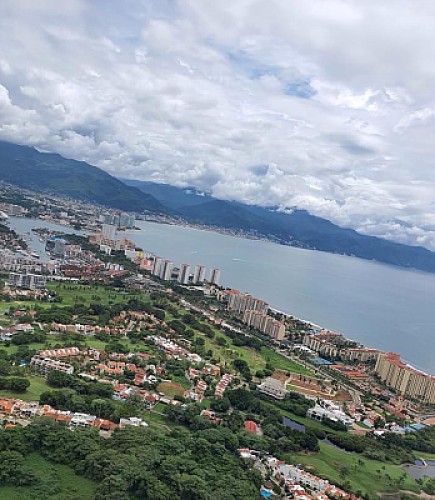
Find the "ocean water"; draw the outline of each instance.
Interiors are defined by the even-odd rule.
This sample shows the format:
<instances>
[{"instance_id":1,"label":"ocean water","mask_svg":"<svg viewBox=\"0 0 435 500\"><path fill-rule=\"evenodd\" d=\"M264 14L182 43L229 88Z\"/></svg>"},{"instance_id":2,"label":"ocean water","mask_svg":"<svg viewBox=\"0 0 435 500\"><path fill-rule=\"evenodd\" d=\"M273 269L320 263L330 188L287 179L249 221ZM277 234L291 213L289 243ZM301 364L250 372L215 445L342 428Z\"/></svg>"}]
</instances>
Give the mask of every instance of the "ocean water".
<instances>
[{"instance_id":1,"label":"ocean water","mask_svg":"<svg viewBox=\"0 0 435 500\"><path fill-rule=\"evenodd\" d=\"M418 271L407 270L396 267L350 257L290 247L263 241L245 239L186 227L159 224L139 221L140 231L129 231L124 234L142 248L174 261L175 266L182 263L199 264L221 268L221 284L253 295L268 301L272 307L308 320L359 341L368 346L400 353L404 359L420 369L435 374L435 275Z\"/></svg>"}]
</instances>

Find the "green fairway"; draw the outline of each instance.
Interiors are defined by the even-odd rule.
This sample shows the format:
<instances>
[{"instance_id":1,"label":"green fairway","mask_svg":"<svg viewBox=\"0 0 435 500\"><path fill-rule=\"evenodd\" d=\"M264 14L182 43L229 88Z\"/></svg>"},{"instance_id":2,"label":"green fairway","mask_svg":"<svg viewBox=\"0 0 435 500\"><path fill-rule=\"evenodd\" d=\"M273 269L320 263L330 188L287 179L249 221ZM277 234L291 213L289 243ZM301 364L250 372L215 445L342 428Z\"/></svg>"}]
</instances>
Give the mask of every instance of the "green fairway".
<instances>
[{"instance_id":1,"label":"green fairway","mask_svg":"<svg viewBox=\"0 0 435 500\"><path fill-rule=\"evenodd\" d=\"M88 305L93 302L97 302L104 305L126 302L132 298L139 298L143 302L149 301L149 295L136 292L125 293L99 285L70 284L48 283L48 289L54 291L56 295L62 297L62 306L72 306L78 301Z\"/></svg>"},{"instance_id":2,"label":"green fairway","mask_svg":"<svg viewBox=\"0 0 435 500\"><path fill-rule=\"evenodd\" d=\"M66 343L55 336L47 338L49 339L42 343L34 343L26 344L30 350L40 350L45 348L49 348L56 345L65 345ZM6 350L8 354L14 354L17 350L19 346L12 344L8 346L0 343L0 349Z\"/></svg>"},{"instance_id":3,"label":"green fairway","mask_svg":"<svg viewBox=\"0 0 435 500\"><path fill-rule=\"evenodd\" d=\"M276 352L268 348L264 347L261 349L261 353L265 360L271 363L275 369L277 369L307 375L313 375L309 370L297 363Z\"/></svg>"},{"instance_id":4,"label":"green fairway","mask_svg":"<svg viewBox=\"0 0 435 500\"><path fill-rule=\"evenodd\" d=\"M401 466L367 459L360 455L345 452L324 443L320 443L320 452L316 454L288 454L285 459L289 463L298 463L315 473L335 483L343 484L348 481L354 493L358 490L364 494L373 495L379 492L393 492L402 489L418 492L419 490L417 483L405 473Z\"/></svg>"},{"instance_id":5,"label":"green fairway","mask_svg":"<svg viewBox=\"0 0 435 500\"><path fill-rule=\"evenodd\" d=\"M0 390L0 397L3 397L19 399L26 401L39 401L40 393L51 390L55 390L47 385L45 380L43 377L35 376L26 376L30 381L30 385L26 392L23 393L19 392L14 392L7 390Z\"/></svg>"},{"instance_id":6,"label":"green fairway","mask_svg":"<svg viewBox=\"0 0 435 500\"><path fill-rule=\"evenodd\" d=\"M25 465L31 469L36 475L38 479L38 484L28 487L0 486L0 500L37 500L41 499L60 500L90 500L94 498L96 483L82 476L76 475L73 470L64 465L57 464L47 461L40 455L36 453L32 453L25 458Z\"/></svg>"},{"instance_id":7,"label":"green fairway","mask_svg":"<svg viewBox=\"0 0 435 500\"><path fill-rule=\"evenodd\" d=\"M234 346L227 338L228 342L227 347L218 345L215 339L209 339L203 334L196 332L204 337L205 343L205 351L209 350L213 351L213 358L217 360L224 361L226 365L231 365L232 362L237 359L242 359L246 361L251 371L255 374L255 371L263 369L265 366L266 362L260 353L251 348L238 346ZM218 332L218 336L222 336L222 334Z\"/></svg>"}]
</instances>

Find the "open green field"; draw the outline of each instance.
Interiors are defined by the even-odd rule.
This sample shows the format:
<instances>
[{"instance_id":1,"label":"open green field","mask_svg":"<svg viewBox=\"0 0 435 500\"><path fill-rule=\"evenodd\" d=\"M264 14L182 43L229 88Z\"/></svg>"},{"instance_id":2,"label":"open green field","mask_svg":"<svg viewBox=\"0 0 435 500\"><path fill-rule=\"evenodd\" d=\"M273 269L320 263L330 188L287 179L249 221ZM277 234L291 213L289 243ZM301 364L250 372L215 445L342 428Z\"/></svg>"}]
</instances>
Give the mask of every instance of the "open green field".
<instances>
[{"instance_id":1,"label":"open green field","mask_svg":"<svg viewBox=\"0 0 435 500\"><path fill-rule=\"evenodd\" d=\"M157 390L162 393L166 396L172 398L177 395L179 396L183 396L185 390L183 386L180 384L176 382L170 381L172 382L162 382L158 385Z\"/></svg>"},{"instance_id":2,"label":"open green field","mask_svg":"<svg viewBox=\"0 0 435 500\"><path fill-rule=\"evenodd\" d=\"M198 332L204 338L206 351L210 350L213 351L213 358L224 362L229 365L236 359L241 359L246 361L250 369L253 373L264 368L266 363L265 359L258 352L251 348L232 345L228 340L228 347L218 345L214 339L208 339L205 335ZM222 333L217 335L222 336Z\"/></svg>"},{"instance_id":3,"label":"open green field","mask_svg":"<svg viewBox=\"0 0 435 500\"><path fill-rule=\"evenodd\" d=\"M294 361L293 361L278 353L269 348L263 347L261 350L261 354L264 358L266 360L271 363L274 367L276 369L287 371L295 373L299 373L305 375L312 375L312 372L307 369Z\"/></svg>"},{"instance_id":4,"label":"open green field","mask_svg":"<svg viewBox=\"0 0 435 500\"><path fill-rule=\"evenodd\" d=\"M320 452L316 454L288 454L285 460L289 463L299 463L309 470L335 483L342 484L348 480L354 493L359 490L365 495L375 495L380 492L391 492L398 491L400 483L400 489L418 492L419 488L417 484L400 466L367 459L360 455L344 452L324 443L320 443ZM401 476L404 480L399 483Z\"/></svg>"},{"instance_id":5,"label":"open green field","mask_svg":"<svg viewBox=\"0 0 435 500\"><path fill-rule=\"evenodd\" d=\"M119 303L126 302L132 298L136 297L141 299L144 302L149 300L149 295L136 292L125 293L97 285L69 284L49 283L47 287L50 290L54 291L57 295L62 297L62 301L61 305L72 306L79 299L82 303L89 304L96 301L103 305L106 305L110 303Z\"/></svg>"},{"instance_id":6,"label":"open green field","mask_svg":"<svg viewBox=\"0 0 435 500\"><path fill-rule=\"evenodd\" d=\"M309 375L313 374L310 371L293 361L288 359L280 354L266 347L262 347L260 353L253 348L242 346L234 346L229 339L225 337L227 341L227 346L221 346L216 342L216 338L225 336L218 330L214 329L216 334L215 338L211 339L200 332L196 331L197 334L202 336L205 341L205 347L206 351L211 350L213 353L213 358L224 362L229 366L234 360L239 359L246 361L253 375L257 371L265 368L267 362L270 362L274 368L295 373L299 373Z\"/></svg>"},{"instance_id":7,"label":"open green field","mask_svg":"<svg viewBox=\"0 0 435 500\"><path fill-rule=\"evenodd\" d=\"M9 355L14 354L17 350L19 346L15 345L11 345L7 346L2 343L0 343L0 348L1 350L5 350ZM46 344L47 343L33 343L29 344L25 344L29 347L30 350L34 350L43 349Z\"/></svg>"},{"instance_id":8,"label":"open green field","mask_svg":"<svg viewBox=\"0 0 435 500\"><path fill-rule=\"evenodd\" d=\"M20 399L26 401L39 401L40 393L51 390L56 390L51 387L47 385L43 377L35 376L26 376L30 381L30 385L26 392L23 393L19 392L14 392L7 390L0 390L0 397L13 398Z\"/></svg>"},{"instance_id":9,"label":"open green field","mask_svg":"<svg viewBox=\"0 0 435 500\"><path fill-rule=\"evenodd\" d=\"M127 293L111 289L98 285L71 284L55 283L48 283L47 288L56 293L56 295L62 297L62 302L57 304L59 306L72 306L78 301L87 305L97 302L103 305L107 305L119 303L125 303L134 298L140 298L141 302L150 302L149 294L136 292L129 292ZM47 302L23 301L13 301L9 302L0 302L0 315L3 315L11 306L17 308L32 308L36 306L42 308L47 307L51 307L52 303Z\"/></svg>"},{"instance_id":10,"label":"open green field","mask_svg":"<svg viewBox=\"0 0 435 500\"><path fill-rule=\"evenodd\" d=\"M0 486L0 500L37 500L41 499L58 500L90 500L94 498L96 483L82 476L76 475L73 470L64 465L57 464L47 461L40 455L36 453L32 453L27 456L25 460L25 465L31 469L37 476L39 480L38 484L30 487Z\"/></svg>"}]
</instances>

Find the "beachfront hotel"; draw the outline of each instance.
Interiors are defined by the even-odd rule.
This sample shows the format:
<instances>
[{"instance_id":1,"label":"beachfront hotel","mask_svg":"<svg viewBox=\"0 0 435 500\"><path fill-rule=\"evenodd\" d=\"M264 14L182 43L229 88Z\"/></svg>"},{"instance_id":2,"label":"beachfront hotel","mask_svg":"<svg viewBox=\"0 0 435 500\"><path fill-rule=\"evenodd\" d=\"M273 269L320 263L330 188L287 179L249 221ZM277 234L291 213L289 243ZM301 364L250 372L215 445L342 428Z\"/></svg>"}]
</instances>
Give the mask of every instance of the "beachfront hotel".
<instances>
[{"instance_id":1,"label":"beachfront hotel","mask_svg":"<svg viewBox=\"0 0 435 500\"><path fill-rule=\"evenodd\" d=\"M375 368L375 372L386 385L400 394L406 397L418 400L425 403L435 404L435 377L429 375L423 372L419 371L403 362L398 354L392 353L381 353L378 357Z\"/></svg>"}]
</instances>

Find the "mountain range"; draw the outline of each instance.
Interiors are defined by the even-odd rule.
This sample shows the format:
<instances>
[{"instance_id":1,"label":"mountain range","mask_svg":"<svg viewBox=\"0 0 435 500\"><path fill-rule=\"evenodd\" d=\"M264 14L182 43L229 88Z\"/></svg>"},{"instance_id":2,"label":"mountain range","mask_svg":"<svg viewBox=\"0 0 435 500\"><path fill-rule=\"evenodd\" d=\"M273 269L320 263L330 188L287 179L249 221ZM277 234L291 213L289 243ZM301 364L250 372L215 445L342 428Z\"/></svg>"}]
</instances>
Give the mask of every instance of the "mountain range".
<instances>
[{"instance_id":1,"label":"mountain range","mask_svg":"<svg viewBox=\"0 0 435 500\"><path fill-rule=\"evenodd\" d=\"M83 162L65 158L57 154L40 152L33 148L0 141L0 180L25 189L61 195L126 211L161 213L166 213L167 209L151 195L147 195L137 188L126 185L117 179L98 168Z\"/></svg>"},{"instance_id":2,"label":"mountain range","mask_svg":"<svg viewBox=\"0 0 435 500\"><path fill-rule=\"evenodd\" d=\"M40 152L32 148L0 141L0 180L35 191L57 194L102 205L119 210L153 214L163 214L193 223L237 231L268 238L282 244L354 256L361 258L435 273L435 253L423 247L405 245L379 238L360 234L352 229L340 227L325 219L312 215L306 211L295 209L288 213L277 211L276 207L263 207L248 205L233 201L218 200L193 188L182 189L173 186L145 181L118 179L98 168L83 162L64 158L57 154Z\"/></svg>"}]
</instances>

